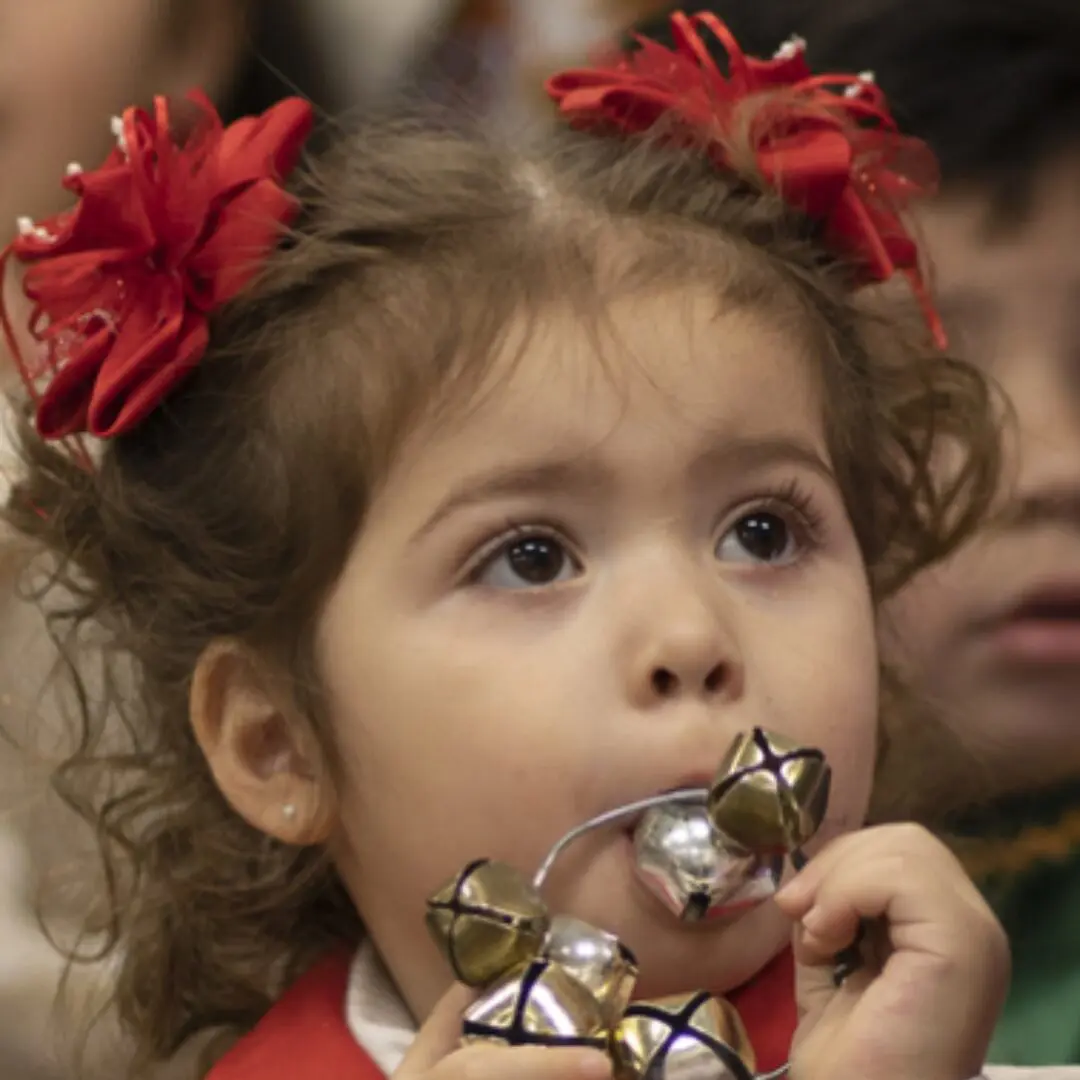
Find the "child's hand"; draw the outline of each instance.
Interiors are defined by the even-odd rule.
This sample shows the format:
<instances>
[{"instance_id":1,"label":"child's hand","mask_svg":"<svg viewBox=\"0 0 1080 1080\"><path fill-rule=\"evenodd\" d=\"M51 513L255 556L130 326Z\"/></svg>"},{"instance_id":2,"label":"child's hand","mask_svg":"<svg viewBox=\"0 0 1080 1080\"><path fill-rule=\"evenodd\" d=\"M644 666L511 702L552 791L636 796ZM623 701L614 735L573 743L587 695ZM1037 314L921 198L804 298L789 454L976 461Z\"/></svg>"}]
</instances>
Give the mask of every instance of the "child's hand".
<instances>
[{"instance_id":1,"label":"child's hand","mask_svg":"<svg viewBox=\"0 0 1080 1080\"><path fill-rule=\"evenodd\" d=\"M541 1080L611 1080L612 1070L610 1059L602 1051L577 1048L507 1047L492 1043L478 1043L464 1047L460 1046L463 1012L475 996L474 992L456 984L441 1000L422 1027L402 1063L393 1075L392 1080Z\"/></svg>"},{"instance_id":2,"label":"child's hand","mask_svg":"<svg viewBox=\"0 0 1080 1080\"><path fill-rule=\"evenodd\" d=\"M781 909L800 924L795 933L801 1019L792 1054L791 1080L968 1080L981 1074L986 1050L1003 1002L1009 975L1009 953L1005 934L954 856L925 830L908 824L863 830L829 844L776 898ZM868 963L837 989L832 980L833 957L853 941L861 919L877 920L864 949Z\"/></svg>"}]
</instances>

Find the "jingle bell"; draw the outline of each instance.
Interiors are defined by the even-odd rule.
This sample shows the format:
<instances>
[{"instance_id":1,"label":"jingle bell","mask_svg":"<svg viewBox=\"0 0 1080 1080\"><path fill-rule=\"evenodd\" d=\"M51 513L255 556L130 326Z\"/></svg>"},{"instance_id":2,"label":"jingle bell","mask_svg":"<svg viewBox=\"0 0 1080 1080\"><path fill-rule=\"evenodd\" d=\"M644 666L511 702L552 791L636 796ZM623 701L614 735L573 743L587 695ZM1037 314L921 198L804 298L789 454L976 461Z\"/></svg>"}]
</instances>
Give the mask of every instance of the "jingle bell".
<instances>
[{"instance_id":1,"label":"jingle bell","mask_svg":"<svg viewBox=\"0 0 1080 1080\"><path fill-rule=\"evenodd\" d=\"M615 935L594 927L584 921L566 916L554 916L541 954L586 987L599 1004L604 1028L611 1028L616 1024L628 1005L635 985L638 971L636 959Z\"/></svg>"},{"instance_id":2,"label":"jingle bell","mask_svg":"<svg viewBox=\"0 0 1080 1080\"><path fill-rule=\"evenodd\" d=\"M753 1080L756 1063L753 1051L741 1020L733 1005L704 992L632 1004L613 1033L611 1045L617 1080Z\"/></svg>"},{"instance_id":3,"label":"jingle bell","mask_svg":"<svg viewBox=\"0 0 1080 1080\"><path fill-rule=\"evenodd\" d=\"M486 860L479 860L470 864L428 900L426 923L436 943L447 958L458 980L472 987L484 987L534 958L542 947L550 922L546 906L530 882L510 865Z\"/></svg>"},{"instance_id":4,"label":"jingle bell","mask_svg":"<svg viewBox=\"0 0 1080 1080\"><path fill-rule=\"evenodd\" d=\"M634 832L636 870L642 881L667 908L684 921L699 921L718 915L728 915L766 900L775 893L777 875L772 864L733 846L714 828L704 804L671 803L653 807L645 813Z\"/></svg>"},{"instance_id":5,"label":"jingle bell","mask_svg":"<svg viewBox=\"0 0 1080 1080\"><path fill-rule=\"evenodd\" d=\"M489 989L465 1011L463 1023L463 1042L493 1041L512 1046L530 1045L551 1046L587 1046L606 1051L608 1040L600 1003L584 985L553 961L545 959L535 959L522 968L506 976Z\"/></svg>"},{"instance_id":6,"label":"jingle bell","mask_svg":"<svg viewBox=\"0 0 1080 1080\"><path fill-rule=\"evenodd\" d=\"M708 813L716 829L740 848L756 854L786 855L798 849L815 834L823 819L829 792L830 770L821 751L802 746L782 736L756 729L737 738L722 762L708 796Z\"/></svg>"}]
</instances>

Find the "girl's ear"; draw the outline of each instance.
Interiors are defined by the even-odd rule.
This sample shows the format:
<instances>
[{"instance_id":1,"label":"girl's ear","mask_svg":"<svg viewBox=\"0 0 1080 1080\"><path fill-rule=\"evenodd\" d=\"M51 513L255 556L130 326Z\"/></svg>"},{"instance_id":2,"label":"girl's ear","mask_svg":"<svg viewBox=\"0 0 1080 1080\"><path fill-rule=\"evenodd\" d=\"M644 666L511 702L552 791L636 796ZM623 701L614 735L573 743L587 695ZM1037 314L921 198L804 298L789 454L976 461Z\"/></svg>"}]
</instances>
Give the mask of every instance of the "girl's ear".
<instances>
[{"instance_id":1,"label":"girl's ear","mask_svg":"<svg viewBox=\"0 0 1080 1080\"><path fill-rule=\"evenodd\" d=\"M211 643L201 655L194 672L190 700L190 721L198 743L208 763L218 787L233 809L255 828L290 845L325 844L336 827L337 807L329 769L311 726L284 703L266 667L250 649L235 640L223 639Z\"/></svg>"}]
</instances>

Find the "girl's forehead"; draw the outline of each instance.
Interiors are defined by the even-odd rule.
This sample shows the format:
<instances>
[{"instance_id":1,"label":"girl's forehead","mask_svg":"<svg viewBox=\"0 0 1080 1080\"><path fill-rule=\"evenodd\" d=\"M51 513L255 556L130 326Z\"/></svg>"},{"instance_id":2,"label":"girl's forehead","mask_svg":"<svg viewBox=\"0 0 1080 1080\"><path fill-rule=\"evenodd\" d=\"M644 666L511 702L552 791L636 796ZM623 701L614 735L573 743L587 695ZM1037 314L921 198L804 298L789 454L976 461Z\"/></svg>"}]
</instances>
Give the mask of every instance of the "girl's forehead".
<instances>
[{"instance_id":1,"label":"girl's forehead","mask_svg":"<svg viewBox=\"0 0 1080 1080\"><path fill-rule=\"evenodd\" d=\"M600 446L623 459L684 457L717 440L792 437L825 450L824 423L816 367L804 342L789 328L748 308L723 308L706 290L617 299L596 316L584 316L567 305L516 325L476 391L459 403L448 402L420 425L403 449L403 457L448 464L453 460L548 456L554 448L567 453L592 453Z\"/></svg>"}]
</instances>

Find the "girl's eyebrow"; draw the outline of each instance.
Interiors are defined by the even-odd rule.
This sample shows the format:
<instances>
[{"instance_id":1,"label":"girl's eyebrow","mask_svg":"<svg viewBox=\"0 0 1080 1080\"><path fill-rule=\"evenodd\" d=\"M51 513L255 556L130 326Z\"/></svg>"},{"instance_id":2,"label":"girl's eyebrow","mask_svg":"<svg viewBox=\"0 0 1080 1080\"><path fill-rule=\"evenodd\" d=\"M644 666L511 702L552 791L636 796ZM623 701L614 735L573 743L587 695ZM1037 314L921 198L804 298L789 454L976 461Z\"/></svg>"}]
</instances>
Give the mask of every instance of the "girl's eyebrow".
<instances>
[{"instance_id":1,"label":"girl's eyebrow","mask_svg":"<svg viewBox=\"0 0 1080 1080\"><path fill-rule=\"evenodd\" d=\"M570 456L501 465L468 477L452 488L412 537L409 543L415 543L430 534L440 523L461 510L497 499L523 495L566 494L589 496L609 489L615 483L610 467L606 466L597 448ZM796 465L814 471L832 485L836 482L834 471L818 448L810 440L790 435L726 437L711 441L693 461L691 473L704 481L737 472L779 465Z\"/></svg>"},{"instance_id":2,"label":"girl's eyebrow","mask_svg":"<svg viewBox=\"0 0 1080 1080\"><path fill-rule=\"evenodd\" d=\"M591 452L571 456L504 465L467 477L451 490L413 536L411 542L416 542L432 532L442 521L463 509L497 499L525 494L536 495L573 492L580 494L598 493L611 484L610 473Z\"/></svg>"},{"instance_id":3,"label":"girl's eyebrow","mask_svg":"<svg viewBox=\"0 0 1080 1080\"><path fill-rule=\"evenodd\" d=\"M796 466L813 471L830 484L836 485L835 473L824 452L815 441L801 434L771 433L763 435L720 436L706 446L690 467L694 477L707 480L753 469L760 470L783 465Z\"/></svg>"}]
</instances>

